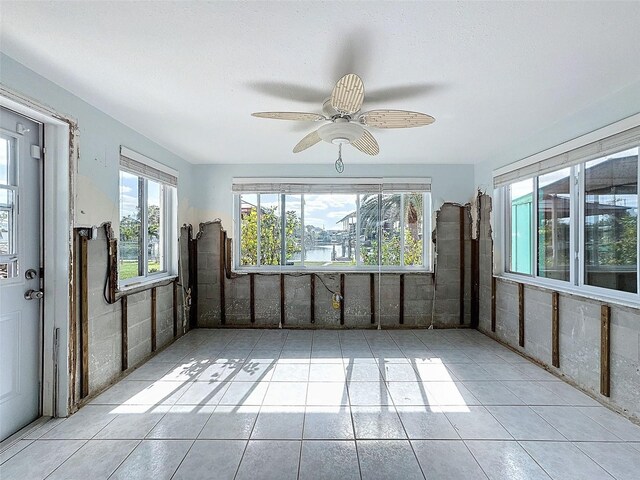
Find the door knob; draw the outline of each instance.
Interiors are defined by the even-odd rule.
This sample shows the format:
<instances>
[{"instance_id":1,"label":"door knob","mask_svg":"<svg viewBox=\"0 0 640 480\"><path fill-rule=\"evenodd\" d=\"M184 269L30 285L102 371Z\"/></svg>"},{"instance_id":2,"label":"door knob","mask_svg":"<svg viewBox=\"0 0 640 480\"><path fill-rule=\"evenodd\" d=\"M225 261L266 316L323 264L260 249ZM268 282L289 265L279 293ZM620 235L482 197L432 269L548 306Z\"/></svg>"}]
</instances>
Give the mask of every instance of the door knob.
<instances>
[{"instance_id":1,"label":"door knob","mask_svg":"<svg viewBox=\"0 0 640 480\"><path fill-rule=\"evenodd\" d=\"M34 269L28 269L25 273L25 277L27 280L31 280L37 278L37 271Z\"/></svg>"},{"instance_id":2,"label":"door knob","mask_svg":"<svg viewBox=\"0 0 640 480\"><path fill-rule=\"evenodd\" d=\"M30 289L31 290L26 291L23 297L27 300L41 299L44 295L42 291Z\"/></svg>"}]
</instances>

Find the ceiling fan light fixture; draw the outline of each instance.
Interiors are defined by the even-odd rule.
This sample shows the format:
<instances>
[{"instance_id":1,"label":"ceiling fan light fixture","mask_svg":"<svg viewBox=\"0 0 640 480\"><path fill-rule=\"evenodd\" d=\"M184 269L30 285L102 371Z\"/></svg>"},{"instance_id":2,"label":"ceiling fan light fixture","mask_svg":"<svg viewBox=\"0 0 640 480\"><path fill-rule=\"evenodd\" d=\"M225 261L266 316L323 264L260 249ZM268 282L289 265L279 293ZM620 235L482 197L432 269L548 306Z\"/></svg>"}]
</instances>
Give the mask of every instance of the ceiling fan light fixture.
<instances>
[{"instance_id":1,"label":"ceiling fan light fixture","mask_svg":"<svg viewBox=\"0 0 640 480\"><path fill-rule=\"evenodd\" d=\"M323 141L334 144L342 144L351 143L361 138L364 132L363 127L356 123L340 122L338 123L332 123L324 125L318 129L318 134Z\"/></svg>"}]
</instances>

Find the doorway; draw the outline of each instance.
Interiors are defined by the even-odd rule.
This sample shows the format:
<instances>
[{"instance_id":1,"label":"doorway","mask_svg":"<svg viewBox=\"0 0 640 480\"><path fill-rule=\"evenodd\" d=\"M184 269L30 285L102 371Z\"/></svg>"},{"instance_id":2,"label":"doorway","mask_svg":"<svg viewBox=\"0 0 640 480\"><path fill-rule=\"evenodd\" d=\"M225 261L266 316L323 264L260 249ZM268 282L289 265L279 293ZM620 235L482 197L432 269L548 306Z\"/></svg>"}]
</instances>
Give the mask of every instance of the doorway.
<instances>
[{"instance_id":1,"label":"doorway","mask_svg":"<svg viewBox=\"0 0 640 480\"><path fill-rule=\"evenodd\" d=\"M42 161L43 129L41 124L2 107L0 114L0 442L41 416L42 344L43 327L42 229L42 182L43 166Z\"/></svg>"}]
</instances>

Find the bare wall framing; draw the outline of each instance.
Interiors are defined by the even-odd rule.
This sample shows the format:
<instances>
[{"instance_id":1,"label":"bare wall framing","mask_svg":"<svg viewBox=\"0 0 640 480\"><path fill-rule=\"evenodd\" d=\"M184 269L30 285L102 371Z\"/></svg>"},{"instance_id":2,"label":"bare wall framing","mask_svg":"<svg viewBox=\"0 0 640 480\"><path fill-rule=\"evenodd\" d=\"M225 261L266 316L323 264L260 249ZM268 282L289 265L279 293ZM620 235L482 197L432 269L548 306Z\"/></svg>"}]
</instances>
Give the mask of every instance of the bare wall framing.
<instances>
[{"instance_id":1,"label":"bare wall framing","mask_svg":"<svg viewBox=\"0 0 640 480\"><path fill-rule=\"evenodd\" d=\"M434 235L436 259L434 272L385 273L372 275L368 272L340 272L334 273L308 272L239 274L232 272L228 261L231 256L229 238L219 220L200 224L190 270L198 280L194 299L197 327L241 326L303 328L371 328L379 325L384 328L449 327L468 327L472 320L471 206L445 203L436 214L436 227ZM341 293L343 301L338 310L332 307L332 292Z\"/></svg>"},{"instance_id":2,"label":"bare wall framing","mask_svg":"<svg viewBox=\"0 0 640 480\"><path fill-rule=\"evenodd\" d=\"M554 373L563 377L600 401L636 420L640 421L640 309L598 301L593 299L493 276L493 246L490 220L492 199L487 195L481 195L478 202L479 216L479 277L480 301L479 330L527 356ZM519 312L522 302L522 318Z\"/></svg>"}]
</instances>

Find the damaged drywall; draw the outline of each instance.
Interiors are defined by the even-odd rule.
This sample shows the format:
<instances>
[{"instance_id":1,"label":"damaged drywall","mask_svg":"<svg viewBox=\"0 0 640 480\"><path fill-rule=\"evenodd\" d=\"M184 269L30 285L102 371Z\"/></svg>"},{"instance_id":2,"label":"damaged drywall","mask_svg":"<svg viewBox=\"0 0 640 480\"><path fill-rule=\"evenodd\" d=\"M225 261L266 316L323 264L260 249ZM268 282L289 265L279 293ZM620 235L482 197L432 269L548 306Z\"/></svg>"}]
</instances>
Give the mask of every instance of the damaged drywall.
<instances>
[{"instance_id":1,"label":"damaged drywall","mask_svg":"<svg viewBox=\"0 0 640 480\"><path fill-rule=\"evenodd\" d=\"M322 272L244 273L230 272L226 263L230 254L225 248L226 233L220 220L200 224L195 240L195 254L191 268L195 273L196 323L198 327L241 326L303 328L369 328L434 327L438 328L468 326L471 322L471 205L446 203L436 212L434 236L435 272L378 273L350 272L326 273ZM344 296L342 310L332 307L332 294L341 292L341 274Z\"/></svg>"}]
</instances>

